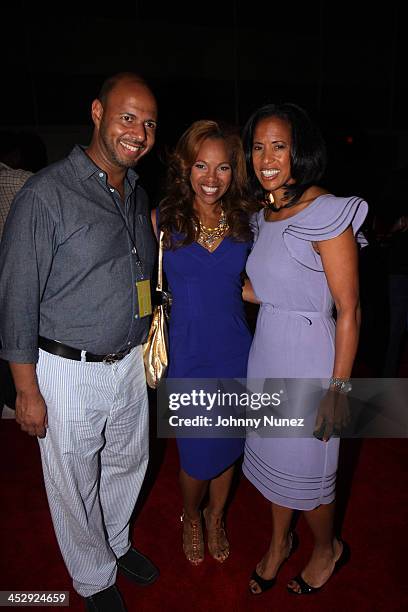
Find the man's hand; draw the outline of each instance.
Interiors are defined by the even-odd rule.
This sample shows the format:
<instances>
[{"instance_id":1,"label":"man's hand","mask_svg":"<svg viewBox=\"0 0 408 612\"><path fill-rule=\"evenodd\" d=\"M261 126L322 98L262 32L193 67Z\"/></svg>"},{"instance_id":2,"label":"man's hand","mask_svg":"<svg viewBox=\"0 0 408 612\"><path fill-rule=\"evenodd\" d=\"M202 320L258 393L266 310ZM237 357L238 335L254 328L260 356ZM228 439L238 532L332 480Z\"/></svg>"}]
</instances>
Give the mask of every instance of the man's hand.
<instances>
[{"instance_id":1,"label":"man's hand","mask_svg":"<svg viewBox=\"0 0 408 612\"><path fill-rule=\"evenodd\" d=\"M17 393L16 402L16 420L20 425L22 430L33 436L45 437L47 425L47 410L45 402L40 392L36 375L36 368L35 364L29 363L25 364L21 363L10 362L10 367L13 377Z\"/></svg>"},{"instance_id":2,"label":"man's hand","mask_svg":"<svg viewBox=\"0 0 408 612\"><path fill-rule=\"evenodd\" d=\"M22 430L33 436L37 436L41 438L45 437L47 425L47 410L45 402L39 391L29 392L18 391L16 399L16 422L20 425Z\"/></svg>"}]
</instances>

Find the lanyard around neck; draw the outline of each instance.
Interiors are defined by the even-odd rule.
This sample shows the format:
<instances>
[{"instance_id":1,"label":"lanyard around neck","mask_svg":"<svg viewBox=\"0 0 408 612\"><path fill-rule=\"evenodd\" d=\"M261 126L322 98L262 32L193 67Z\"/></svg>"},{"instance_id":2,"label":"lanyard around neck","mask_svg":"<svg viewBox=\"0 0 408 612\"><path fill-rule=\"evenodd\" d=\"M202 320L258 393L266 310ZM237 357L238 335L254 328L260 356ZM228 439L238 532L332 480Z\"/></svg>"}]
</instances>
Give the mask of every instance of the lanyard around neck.
<instances>
[{"instance_id":1,"label":"lanyard around neck","mask_svg":"<svg viewBox=\"0 0 408 612\"><path fill-rule=\"evenodd\" d=\"M128 220L122 209L120 205L117 201L108 187L110 196L116 208L119 213L125 228L127 232L131 242L133 246L132 250L132 254L134 254L136 259L136 264L141 274L142 278L144 277L143 270L143 264L140 258L137 248L135 238L128 225ZM135 195L135 191L132 191L131 197Z\"/></svg>"}]
</instances>

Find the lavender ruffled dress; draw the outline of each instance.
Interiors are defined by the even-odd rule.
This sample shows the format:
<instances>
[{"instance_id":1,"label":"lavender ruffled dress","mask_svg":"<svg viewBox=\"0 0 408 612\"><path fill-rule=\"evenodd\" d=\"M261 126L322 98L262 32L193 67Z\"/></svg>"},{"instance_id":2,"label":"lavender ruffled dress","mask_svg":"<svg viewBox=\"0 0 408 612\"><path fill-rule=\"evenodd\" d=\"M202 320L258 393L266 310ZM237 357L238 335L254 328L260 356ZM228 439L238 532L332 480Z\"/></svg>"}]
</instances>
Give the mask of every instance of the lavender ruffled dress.
<instances>
[{"instance_id":1,"label":"lavender ruffled dress","mask_svg":"<svg viewBox=\"0 0 408 612\"><path fill-rule=\"evenodd\" d=\"M336 238L351 225L355 234L363 223L368 209L367 203L358 197L341 198L326 194L316 198L309 206L288 219L272 222L265 221L263 209L255 217L255 244L247 262L246 270L261 304L248 364L248 379L277 378L328 378L333 374L335 322L332 316L333 301L319 256L312 247L312 242ZM310 510L334 500L339 443L339 438L333 438L327 443L311 438L282 438L262 437L251 431L246 441L243 469L245 475L267 499L282 506L300 510Z\"/></svg>"}]
</instances>

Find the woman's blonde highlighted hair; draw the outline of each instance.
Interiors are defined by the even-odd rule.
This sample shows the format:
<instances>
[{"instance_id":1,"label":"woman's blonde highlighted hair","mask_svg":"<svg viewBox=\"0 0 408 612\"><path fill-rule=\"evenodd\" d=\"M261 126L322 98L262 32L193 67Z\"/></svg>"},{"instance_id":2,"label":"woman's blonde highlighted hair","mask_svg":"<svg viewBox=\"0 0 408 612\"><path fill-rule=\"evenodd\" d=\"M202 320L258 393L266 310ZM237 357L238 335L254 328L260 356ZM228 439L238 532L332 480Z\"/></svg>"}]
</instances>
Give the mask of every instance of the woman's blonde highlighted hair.
<instances>
[{"instance_id":1,"label":"woman's blonde highlighted hair","mask_svg":"<svg viewBox=\"0 0 408 612\"><path fill-rule=\"evenodd\" d=\"M201 120L195 122L182 134L173 152L169 156L168 162L166 196L160 204L159 213L159 224L164 233L164 248L175 248L189 244L197 239L197 229L199 221L193 209L194 193L190 182L191 169L196 161L199 150L205 140L222 140L226 145L232 170L232 178L230 187L222 198L223 206L229 227L229 236L238 241L245 241L251 239L251 232L249 226L249 217L254 209L254 204L247 197L247 177L245 157L240 137L235 129L210 120ZM178 238L173 240L171 234L178 234Z\"/></svg>"}]
</instances>

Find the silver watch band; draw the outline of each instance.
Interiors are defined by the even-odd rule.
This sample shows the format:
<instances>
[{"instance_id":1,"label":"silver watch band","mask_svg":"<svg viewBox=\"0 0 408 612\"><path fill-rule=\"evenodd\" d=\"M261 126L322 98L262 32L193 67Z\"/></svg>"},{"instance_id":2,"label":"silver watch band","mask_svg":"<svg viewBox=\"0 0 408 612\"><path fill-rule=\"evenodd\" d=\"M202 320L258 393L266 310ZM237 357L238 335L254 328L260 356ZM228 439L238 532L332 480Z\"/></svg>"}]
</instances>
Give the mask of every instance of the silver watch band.
<instances>
[{"instance_id":1,"label":"silver watch band","mask_svg":"<svg viewBox=\"0 0 408 612\"><path fill-rule=\"evenodd\" d=\"M352 386L350 380L350 379L331 377L329 380L330 387L331 386L335 387L335 389L343 393L347 393L351 391L352 390Z\"/></svg>"}]
</instances>

